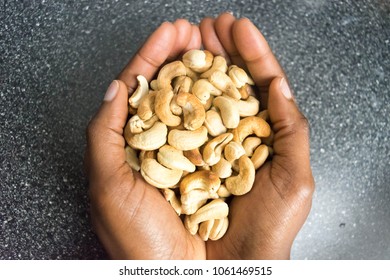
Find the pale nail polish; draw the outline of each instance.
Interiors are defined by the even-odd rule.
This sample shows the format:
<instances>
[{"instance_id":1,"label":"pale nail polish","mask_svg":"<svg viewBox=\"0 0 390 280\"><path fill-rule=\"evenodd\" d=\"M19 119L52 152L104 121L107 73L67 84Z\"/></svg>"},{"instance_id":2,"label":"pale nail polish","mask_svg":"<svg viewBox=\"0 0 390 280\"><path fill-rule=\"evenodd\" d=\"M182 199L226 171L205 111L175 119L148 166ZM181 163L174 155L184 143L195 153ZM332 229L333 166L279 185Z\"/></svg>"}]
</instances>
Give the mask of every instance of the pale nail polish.
<instances>
[{"instance_id":1,"label":"pale nail polish","mask_svg":"<svg viewBox=\"0 0 390 280\"><path fill-rule=\"evenodd\" d=\"M104 97L104 101L112 101L115 97L117 94L119 88L119 84L117 80L113 80L115 81L112 81L106 92Z\"/></svg>"},{"instance_id":2,"label":"pale nail polish","mask_svg":"<svg viewBox=\"0 0 390 280\"><path fill-rule=\"evenodd\" d=\"M280 82L280 89L283 94L284 95L286 99L291 100L292 98L292 94L290 89L285 78L282 78Z\"/></svg>"}]
</instances>

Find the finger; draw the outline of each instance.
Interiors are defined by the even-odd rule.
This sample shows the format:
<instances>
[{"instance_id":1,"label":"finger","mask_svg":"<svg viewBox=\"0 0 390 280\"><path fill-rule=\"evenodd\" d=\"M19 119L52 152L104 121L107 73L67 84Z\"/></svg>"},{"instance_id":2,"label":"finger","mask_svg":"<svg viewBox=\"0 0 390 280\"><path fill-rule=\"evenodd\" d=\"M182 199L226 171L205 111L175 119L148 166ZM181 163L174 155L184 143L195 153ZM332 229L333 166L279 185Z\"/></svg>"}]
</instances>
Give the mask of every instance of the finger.
<instances>
[{"instance_id":1,"label":"finger","mask_svg":"<svg viewBox=\"0 0 390 280\"><path fill-rule=\"evenodd\" d=\"M245 68L245 63L241 57L234 42L233 37L232 29L236 18L232 14L228 13L223 13L217 17L214 24L215 30L220 42L230 59L232 63L240 67Z\"/></svg>"},{"instance_id":2,"label":"finger","mask_svg":"<svg viewBox=\"0 0 390 280\"><path fill-rule=\"evenodd\" d=\"M268 88L273 78L279 76L283 77L285 76L283 71L264 37L252 22L248 18L243 18L236 21L233 26L233 36L237 49L247 66L257 86L261 88Z\"/></svg>"},{"instance_id":3,"label":"finger","mask_svg":"<svg viewBox=\"0 0 390 280\"><path fill-rule=\"evenodd\" d=\"M194 25L192 25L191 39L188 43L187 46L183 49L182 54L183 54L188 51L194 49L200 49L201 47L201 34L198 26Z\"/></svg>"},{"instance_id":4,"label":"finger","mask_svg":"<svg viewBox=\"0 0 390 280\"><path fill-rule=\"evenodd\" d=\"M309 140L309 132L308 123L306 119L297 107L287 82L285 78L279 77L273 80L270 85L269 90L268 109L274 133L275 133L273 147L274 150L273 163L281 168L289 174L300 180L304 180L311 175Z\"/></svg>"},{"instance_id":5,"label":"finger","mask_svg":"<svg viewBox=\"0 0 390 280\"><path fill-rule=\"evenodd\" d=\"M200 29L202 40L203 45L206 50L208 50L215 55L219 55L224 56L227 61L229 65L230 63L230 59L226 51L222 45L219 39L214 26L215 20L211 18L206 18L201 21L199 28L201 28Z\"/></svg>"},{"instance_id":6,"label":"finger","mask_svg":"<svg viewBox=\"0 0 390 280\"><path fill-rule=\"evenodd\" d=\"M128 113L127 102L128 94L126 85L122 81L114 80L107 90L103 101L97 113L88 125L87 134L87 145L85 161L86 169L88 177L93 182L90 186L101 185L108 179L113 177L123 166L127 166L125 159L125 141L123 135L123 128L126 122Z\"/></svg>"},{"instance_id":7,"label":"finger","mask_svg":"<svg viewBox=\"0 0 390 280\"><path fill-rule=\"evenodd\" d=\"M121 72L118 77L118 79L122 80L127 86L131 94L137 86L136 76L141 74L149 81L151 80L160 66L164 63L171 53L174 47L176 40L176 35L177 33L176 28L172 23L164 22L146 41L142 47L138 51Z\"/></svg>"},{"instance_id":8,"label":"finger","mask_svg":"<svg viewBox=\"0 0 390 280\"><path fill-rule=\"evenodd\" d=\"M191 40L192 38L192 26L187 20L183 19L178 19L172 24L175 26L176 30L176 41L169 55L168 61L169 60L173 60L177 58L187 46Z\"/></svg>"}]
</instances>

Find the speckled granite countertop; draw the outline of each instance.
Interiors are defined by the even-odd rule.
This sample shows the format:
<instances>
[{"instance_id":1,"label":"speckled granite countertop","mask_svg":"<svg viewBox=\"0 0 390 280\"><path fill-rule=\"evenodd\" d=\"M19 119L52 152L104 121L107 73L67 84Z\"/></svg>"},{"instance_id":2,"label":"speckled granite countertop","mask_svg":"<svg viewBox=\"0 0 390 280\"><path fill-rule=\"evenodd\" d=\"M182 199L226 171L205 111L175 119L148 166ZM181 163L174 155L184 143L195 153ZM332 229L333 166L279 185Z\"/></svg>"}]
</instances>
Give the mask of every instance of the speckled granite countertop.
<instances>
[{"instance_id":1,"label":"speckled granite countertop","mask_svg":"<svg viewBox=\"0 0 390 280\"><path fill-rule=\"evenodd\" d=\"M390 259L390 99L390 2L385 0L337 0L213 1L49 1L7 1L1 2L0 131L0 259L99 259L107 257L90 228L87 209L87 185L81 168L85 143L85 127L101 102L105 89L150 32L163 21L184 17L195 23L205 16L215 16L225 10L234 11L236 17L247 16L262 30L287 73L301 108L310 121L312 165L316 182L316 191L312 211L304 227L297 238L292 251L292 259Z\"/></svg>"}]
</instances>

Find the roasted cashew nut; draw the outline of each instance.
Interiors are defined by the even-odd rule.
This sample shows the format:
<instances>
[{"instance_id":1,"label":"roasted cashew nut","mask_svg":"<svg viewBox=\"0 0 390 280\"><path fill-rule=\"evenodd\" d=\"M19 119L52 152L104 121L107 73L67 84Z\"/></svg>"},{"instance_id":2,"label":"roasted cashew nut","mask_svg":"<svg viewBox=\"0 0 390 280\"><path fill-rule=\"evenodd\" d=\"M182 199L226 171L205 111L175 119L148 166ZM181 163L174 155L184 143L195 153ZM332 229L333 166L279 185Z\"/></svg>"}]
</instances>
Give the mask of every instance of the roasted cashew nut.
<instances>
[{"instance_id":1,"label":"roasted cashew nut","mask_svg":"<svg viewBox=\"0 0 390 280\"><path fill-rule=\"evenodd\" d=\"M150 91L149 94L148 94L141 99L137 112L138 116L143 120L149 120L155 113L154 109L154 105L155 101L156 93L155 91Z\"/></svg>"},{"instance_id":2,"label":"roasted cashew nut","mask_svg":"<svg viewBox=\"0 0 390 280\"><path fill-rule=\"evenodd\" d=\"M215 195L219 187L221 182L217 174L211 171L207 170L200 170L202 171L197 171L188 175L184 177L180 183L180 191L181 195L182 195L196 189L204 190L211 196Z\"/></svg>"},{"instance_id":3,"label":"roasted cashew nut","mask_svg":"<svg viewBox=\"0 0 390 280\"><path fill-rule=\"evenodd\" d=\"M251 158L251 160L253 163L254 167L256 170L261 166L262 166L268 157L269 153L268 145L262 144L255 150Z\"/></svg>"},{"instance_id":4,"label":"roasted cashew nut","mask_svg":"<svg viewBox=\"0 0 390 280\"><path fill-rule=\"evenodd\" d=\"M203 126L201 126L201 127L194 131L174 129L169 132L168 137L168 143L172 146L179 150L185 151L192 150L198 148L204 144L208 139L207 132L207 128Z\"/></svg>"},{"instance_id":5,"label":"roasted cashew nut","mask_svg":"<svg viewBox=\"0 0 390 280\"><path fill-rule=\"evenodd\" d=\"M217 70L217 71L213 72L208 79L209 79L210 83L230 97L234 99L238 100L242 97L240 93L231 80L228 75L223 72Z\"/></svg>"},{"instance_id":6,"label":"roasted cashew nut","mask_svg":"<svg viewBox=\"0 0 390 280\"><path fill-rule=\"evenodd\" d=\"M214 57L211 52L210 52L206 50L190 50L183 55L183 62L185 66L190 68L194 71L199 73L204 72L209 69L212 65L213 59Z\"/></svg>"},{"instance_id":7,"label":"roasted cashew nut","mask_svg":"<svg viewBox=\"0 0 390 280\"><path fill-rule=\"evenodd\" d=\"M218 89L214 86L206 79L198 79L194 84L192 88L192 94L193 94L200 100L202 104L206 104L208 100L209 100L211 95L216 96L218 96L222 95L222 91Z\"/></svg>"},{"instance_id":8,"label":"roasted cashew nut","mask_svg":"<svg viewBox=\"0 0 390 280\"><path fill-rule=\"evenodd\" d=\"M221 158L221 154L224 148L233 138L233 134L231 133L225 133L216 137L210 141L204 146L203 153L203 158L206 163L210 166L212 166L219 162Z\"/></svg>"},{"instance_id":9,"label":"roasted cashew nut","mask_svg":"<svg viewBox=\"0 0 390 280\"><path fill-rule=\"evenodd\" d=\"M231 80L236 87L239 88L243 87L245 84L254 85L255 85L254 81L251 79L243 69L235 65L231 65L228 69L228 74L231 79Z\"/></svg>"},{"instance_id":10,"label":"roasted cashew nut","mask_svg":"<svg viewBox=\"0 0 390 280\"><path fill-rule=\"evenodd\" d=\"M251 160L246 155L242 155L239 160L239 175L228 178L225 180L225 184L228 191L234 195L243 195L247 193L252 189L255 178L255 169L253 164Z\"/></svg>"},{"instance_id":11,"label":"roasted cashew nut","mask_svg":"<svg viewBox=\"0 0 390 280\"><path fill-rule=\"evenodd\" d=\"M255 97L251 96L250 96L245 100L239 100L238 103L239 113L240 117L243 117L254 116L259 112L260 106L260 102Z\"/></svg>"},{"instance_id":12,"label":"roasted cashew nut","mask_svg":"<svg viewBox=\"0 0 390 280\"><path fill-rule=\"evenodd\" d=\"M170 169L165 167L159 163L154 159L147 158L142 161L141 166L141 173L144 179L150 184L158 188L169 188L174 186L180 181L183 171L178 169Z\"/></svg>"},{"instance_id":13,"label":"roasted cashew nut","mask_svg":"<svg viewBox=\"0 0 390 280\"><path fill-rule=\"evenodd\" d=\"M217 111L211 110L210 110L206 112L205 120L204 124L207 129L209 134L214 137L224 133L228 130L227 129L223 123L222 119L220 115Z\"/></svg>"},{"instance_id":14,"label":"roasted cashew nut","mask_svg":"<svg viewBox=\"0 0 390 280\"><path fill-rule=\"evenodd\" d=\"M131 133L129 125L126 125L124 132L124 135L127 142L132 148L140 150L155 150L159 148L165 144L167 136L168 130L166 125L161 122L156 122L150 129L141 133L135 134Z\"/></svg>"},{"instance_id":15,"label":"roasted cashew nut","mask_svg":"<svg viewBox=\"0 0 390 280\"><path fill-rule=\"evenodd\" d=\"M138 107L140 103L141 99L149 93L149 89L148 82L144 76L140 75L137 76L138 85L137 89L135 91L129 99L129 105L134 108L138 108Z\"/></svg>"},{"instance_id":16,"label":"roasted cashew nut","mask_svg":"<svg viewBox=\"0 0 390 280\"><path fill-rule=\"evenodd\" d=\"M214 99L213 104L220 112L223 123L224 124L226 128L230 129L235 128L239 125L240 120L239 109L236 102L230 98L225 96L219 96Z\"/></svg>"},{"instance_id":17,"label":"roasted cashew nut","mask_svg":"<svg viewBox=\"0 0 390 280\"><path fill-rule=\"evenodd\" d=\"M239 143L242 143L244 139L248 136L252 134L256 134L257 137L266 137L270 135L271 131L271 129L269 125L266 121L261 118L254 116L250 116L252 117L247 117L241 120L238 125L233 131L234 136L233 141L235 141Z\"/></svg>"},{"instance_id":18,"label":"roasted cashew nut","mask_svg":"<svg viewBox=\"0 0 390 280\"><path fill-rule=\"evenodd\" d=\"M126 161L133 170L139 171L140 169L140 165L139 160L137 156L137 154L135 150L129 146L126 146L125 150L126 156Z\"/></svg>"},{"instance_id":19,"label":"roasted cashew nut","mask_svg":"<svg viewBox=\"0 0 390 280\"><path fill-rule=\"evenodd\" d=\"M211 167L211 170L216 173L219 177L219 178L223 179L227 178L231 176L233 171L232 168L232 163L227 160L223 157L221 157L221 158L216 164Z\"/></svg>"},{"instance_id":20,"label":"roasted cashew nut","mask_svg":"<svg viewBox=\"0 0 390 280\"><path fill-rule=\"evenodd\" d=\"M198 233L202 240L207 241L208 239L213 240L217 240L221 238L226 232L228 227L229 222L227 217L220 219L208 220L201 223L199 227Z\"/></svg>"},{"instance_id":21,"label":"roasted cashew nut","mask_svg":"<svg viewBox=\"0 0 390 280\"><path fill-rule=\"evenodd\" d=\"M129 126L131 133L137 134L149 129L154 125L154 123L158 121L158 117L155 115L154 115L148 120L143 120L138 116L140 115L134 114L129 120L127 125Z\"/></svg>"},{"instance_id":22,"label":"roasted cashew nut","mask_svg":"<svg viewBox=\"0 0 390 280\"><path fill-rule=\"evenodd\" d=\"M180 61L174 61L162 67L158 74L157 79L157 85L158 89L166 89L164 88L172 89L172 84L171 86L172 81L175 77L187 75L186 74L187 71L185 65Z\"/></svg>"},{"instance_id":23,"label":"roasted cashew nut","mask_svg":"<svg viewBox=\"0 0 390 280\"><path fill-rule=\"evenodd\" d=\"M176 126L180 125L181 121L180 117L175 115L172 113L170 105L174 95L172 90L168 88L165 88L160 90L156 93L155 102L155 112L158 117L162 122L168 126Z\"/></svg>"},{"instance_id":24,"label":"roasted cashew nut","mask_svg":"<svg viewBox=\"0 0 390 280\"><path fill-rule=\"evenodd\" d=\"M228 205L223 200L219 199L215 199L198 209L195 213L191 215L187 215L184 222L185 226L193 236L197 232L199 228L199 224L205 221L209 220L218 219L222 219L228 216L229 210Z\"/></svg>"},{"instance_id":25,"label":"roasted cashew nut","mask_svg":"<svg viewBox=\"0 0 390 280\"><path fill-rule=\"evenodd\" d=\"M242 145L245 151L245 154L249 157L251 157L252 156L254 151L261 143L261 139L258 137L248 137L243 141Z\"/></svg>"},{"instance_id":26,"label":"roasted cashew nut","mask_svg":"<svg viewBox=\"0 0 390 280\"><path fill-rule=\"evenodd\" d=\"M177 197L174 191L168 188L164 188L163 191L162 191L165 198L171 205L173 209L174 209L178 216L180 216L182 213L181 205L180 201Z\"/></svg>"},{"instance_id":27,"label":"roasted cashew nut","mask_svg":"<svg viewBox=\"0 0 390 280\"><path fill-rule=\"evenodd\" d=\"M199 99L192 94L184 92L180 92L177 96L176 101L178 105L182 107L184 118L184 127L189 130L194 130L198 129L203 125L205 118L205 110Z\"/></svg>"},{"instance_id":28,"label":"roasted cashew nut","mask_svg":"<svg viewBox=\"0 0 390 280\"><path fill-rule=\"evenodd\" d=\"M180 169L184 171L193 172L194 172L196 168L194 164L187 158L183 155L183 151L177 149L173 147L168 145L163 145L159 150L157 154L157 158L158 162L162 164L164 166L171 169Z\"/></svg>"},{"instance_id":29,"label":"roasted cashew nut","mask_svg":"<svg viewBox=\"0 0 390 280\"><path fill-rule=\"evenodd\" d=\"M226 60L223 56L215 56L211 67L208 71L204 72L200 75L200 78L209 78L213 72L214 73L216 71L220 71L224 73L226 72L228 68Z\"/></svg>"}]
</instances>

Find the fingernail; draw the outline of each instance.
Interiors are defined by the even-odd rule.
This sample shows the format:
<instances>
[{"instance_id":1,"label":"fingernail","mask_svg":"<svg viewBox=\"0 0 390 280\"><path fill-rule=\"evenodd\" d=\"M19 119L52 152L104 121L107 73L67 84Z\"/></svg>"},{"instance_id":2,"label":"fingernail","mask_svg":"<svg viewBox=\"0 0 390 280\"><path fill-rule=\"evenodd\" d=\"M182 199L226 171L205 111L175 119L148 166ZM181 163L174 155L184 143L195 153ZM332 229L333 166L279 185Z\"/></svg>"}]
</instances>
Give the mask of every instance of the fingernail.
<instances>
[{"instance_id":1,"label":"fingernail","mask_svg":"<svg viewBox=\"0 0 390 280\"><path fill-rule=\"evenodd\" d=\"M283 94L284 95L286 99L291 100L292 98L291 90L290 89L285 78L282 78L280 82L280 89Z\"/></svg>"},{"instance_id":2,"label":"fingernail","mask_svg":"<svg viewBox=\"0 0 390 280\"><path fill-rule=\"evenodd\" d=\"M104 97L104 101L112 101L115 97L117 94L119 88L119 84L117 80L113 80L115 81L112 81L106 92Z\"/></svg>"}]
</instances>

